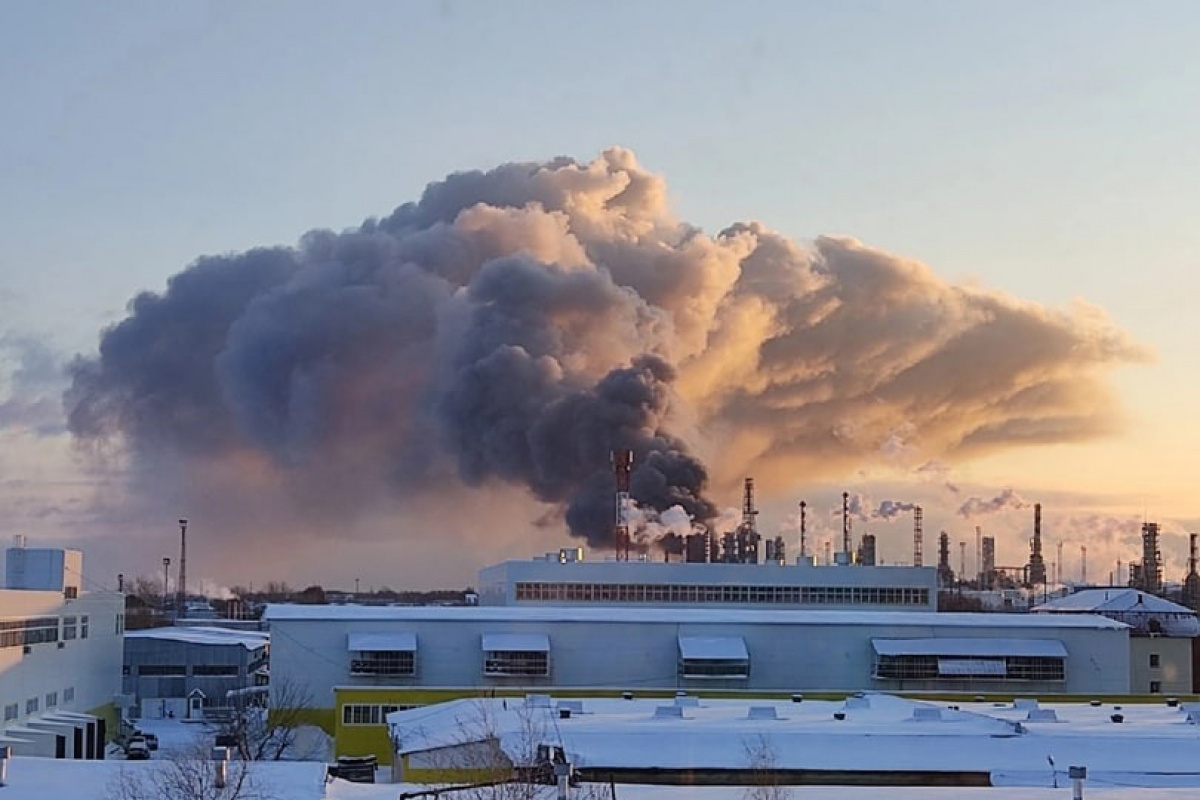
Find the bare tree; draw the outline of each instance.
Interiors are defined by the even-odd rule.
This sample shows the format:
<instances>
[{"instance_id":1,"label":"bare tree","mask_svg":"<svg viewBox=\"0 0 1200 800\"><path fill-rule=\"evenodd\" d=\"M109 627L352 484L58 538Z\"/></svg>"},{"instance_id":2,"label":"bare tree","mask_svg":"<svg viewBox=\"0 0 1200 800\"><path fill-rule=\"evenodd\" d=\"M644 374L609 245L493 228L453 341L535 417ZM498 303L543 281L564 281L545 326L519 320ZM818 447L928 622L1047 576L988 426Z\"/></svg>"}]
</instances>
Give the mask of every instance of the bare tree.
<instances>
[{"instance_id":1,"label":"bare tree","mask_svg":"<svg viewBox=\"0 0 1200 800\"><path fill-rule=\"evenodd\" d=\"M748 767L753 777L753 784L743 791L743 800L788 800L792 795L791 790L779 783L779 756L769 736L763 733L755 737L744 739L742 743Z\"/></svg>"},{"instance_id":2,"label":"bare tree","mask_svg":"<svg viewBox=\"0 0 1200 800\"><path fill-rule=\"evenodd\" d=\"M108 782L104 800L272 800L273 796L257 785L251 763L238 760L228 761L224 786L218 786L217 765L206 746L198 744L194 748L169 754L161 759L139 765L124 767Z\"/></svg>"},{"instance_id":3,"label":"bare tree","mask_svg":"<svg viewBox=\"0 0 1200 800\"><path fill-rule=\"evenodd\" d=\"M288 758L303 758L311 754L295 752L300 730L306 723L313 704L311 691L307 685L286 678L273 683L269 707L264 692L234 691L230 697L233 707L231 716L222 726L221 733L234 737L236 743L235 748L240 758L246 761L281 760Z\"/></svg>"}]
</instances>

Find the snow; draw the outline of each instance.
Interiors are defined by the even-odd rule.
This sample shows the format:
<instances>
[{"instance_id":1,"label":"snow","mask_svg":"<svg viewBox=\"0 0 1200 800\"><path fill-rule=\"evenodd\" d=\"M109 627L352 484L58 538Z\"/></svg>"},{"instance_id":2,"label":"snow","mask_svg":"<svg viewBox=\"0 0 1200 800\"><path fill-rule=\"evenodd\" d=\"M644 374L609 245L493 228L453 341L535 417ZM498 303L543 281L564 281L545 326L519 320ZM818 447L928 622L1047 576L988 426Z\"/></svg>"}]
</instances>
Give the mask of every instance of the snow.
<instances>
[{"instance_id":1,"label":"snow","mask_svg":"<svg viewBox=\"0 0 1200 800\"><path fill-rule=\"evenodd\" d=\"M1102 616L1089 614L1027 614L876 611L823 611L785 609L629 607L623 606L390 606L270 604L263 617L269 621L336 621L340 622L386 620L422 621L466 620L479 622L546 623L550 622L653 623L707 623L784 625L887 626L945 629L950 628L1097 629L1116 630L1128 628L1124 624Z\"/></svg>"},{"instance_id":2,"label":"snow","mask_svg":"<svg viewBox=\"0 0 1200 800\"><path fill-rule=\"evenodd\" d=\"M547 635L538 633L484 633L481 638L483 651L488 652L550 652L549 640Z\"/></svg>"},{"instance_id":3,"label":"snow","mask_svg":"<svg viewBox=\"0 0 1200 800\"><path fill-rule=\"evenodd\" d=\"M168 626L125 632L126 639L146 638L167 640L204 645L240 645L250 650L261 648L269 644L269 633L199 626L179 627Z\"/></svg>"},{"instance_id":4,"label":"snow","mask_svg":"<svg viewBox=\"0 0 1200 800\"><path fill-rule=\"evenodd\" d=\"M416 652L417 648L416 634L401 632L373 632L371 633L349 633L347 650L354 652L368 651L383 652Z\"/></svg>"},{"instance_id":5,"label":"snow","mask_svg":"<svg viewBox=\"0 0 1200 800\"><path fill-rule=\"evenodd\" d=\"M749 656L743 638L738 636L722 637L686 637L680 636L678 641L681 657L685 659L749 661Z\"/></svg>"},{"instance_id":6,"label":"snow","mask_svg":"<svg viewBox=\"0 0 1200 800\"><path fill-rule=\"evenodd\" d=\"M877 654L891 656L986 657L1049 657L1066 658L1068 654L1062 643L1058 640L1003 638L924 638L920 639L872 639L872 647Z\"/></svg>"},{"instance_id":7,"label":"snow","mask_svg":"<svg viewBox=\"0 0 1200 800\"><path fill-rule=\"evenodd\" d=\"M1193 615L1192 610L1158 596L1146 593L1134 588L1099 588L1079 591L1063 597L1054 599L1037 606L1033 610L1038 612L1045 611L1055 612L1061 611L1107 613L1108 612L1143 612Z\"/></svg>"},{"instance_id":8,"label":"snow","mask_svg":"<svg viewBox=\"0 0 1200 800\"><path fill-rule=\"evenodd\" d=\"M1055 778L1047 759L1053 758L1060 773L1072 764L1089 766L1095 783L1200 787L1200 726L1189 723L1187 710L1159 705L1123 706L1124 724L1112 723L1113 705L1043 704L1041 708L1054 709L1058 724L1028 723L1029 708L983 703L960 704L959 708L873 694L840 702L806 700L802 703L774 702L777 720L751 718L745 701L704 699L679 718L657 715L661 700L585 699L583 712L561 720L552 709L534 708L517 701L465 700L392 713L387 718L405 753L462 742L465 731L479 731L482 724L495 730L508 753L520 753L531 728L562 745L577 765L595 767L745 769L747 743L767 736L777 752L777 765L783 769L968 771L991 773L994 782L1017 786L1050 786ZM920 708L940 708L940 719L917 719Z\"/></svg>"}]
</instances>

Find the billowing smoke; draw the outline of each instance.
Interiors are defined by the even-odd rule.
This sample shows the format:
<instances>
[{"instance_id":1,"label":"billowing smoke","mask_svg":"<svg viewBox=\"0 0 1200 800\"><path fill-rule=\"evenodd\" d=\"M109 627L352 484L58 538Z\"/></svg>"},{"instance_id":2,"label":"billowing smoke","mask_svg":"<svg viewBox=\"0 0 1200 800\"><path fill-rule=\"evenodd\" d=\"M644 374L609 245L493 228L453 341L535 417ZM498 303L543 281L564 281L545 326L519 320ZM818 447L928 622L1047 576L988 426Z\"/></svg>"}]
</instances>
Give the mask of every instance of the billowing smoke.
<instances>
[{"instance_id":1,"label":"billowing smoke","mask_svg":"<svg viewBox=\"0 0 1200 800\"><path fill-rule=\"evenodd\" d=\"M711 475L697 453L720 454L709 462L721 487L752 473L767 487L841 474L868 459L950 460L1018 444L1083 440L1111 429L1115 419L1105 373L1146 353L1090 306L1051 310L992 291L946 284L924 266L842 238L821 238L805 247L757 223L738 223L714 236L676 219L667 207L665 183L616 147L589 164L565 158L451 175L388 215L343 232L311 231L295 246L202 258L171 278L164 292L136 296L125 319L102 334L98 355L76 360L66 398L70 429L79 443L119 448L130 460L132 487L151 494L168 481L225 508L231 525L252 533L269 513L260 500L268 491L314 513L344 517L376 493L403 501L464 487L517 486L562 512L570 531L596 544L608 543L613 513L609 450L634 449L633 498L673 531L680 513L703 523L718 512L706 493Z\"/></svg>"},{"instance_id":2,"label":"billowing smoke","mask_svg":"<svg viewBox=\"0 0 1200 800\"><path fill-rule=\"evenodd\" d=\"M874 513L875 517L880 519L889 520L895 518L901 513L914 510L917 506L916 504L900 501L884 500L879 504Z\"/></svg>"},{"instance_id":3,"label":"billowing smoke","mask_svg":"<svg viewBox=\"0 0 1200 800\"><path fill-rule=\"evenodd\" d=\"M1001 493L990 499L975 497L968 498L958 509L958 514L966 518L994 513L1010 509L1017 510L1025 508L1030 505L1011 488L1006 488Z\"/></svg>"}]
</instances>

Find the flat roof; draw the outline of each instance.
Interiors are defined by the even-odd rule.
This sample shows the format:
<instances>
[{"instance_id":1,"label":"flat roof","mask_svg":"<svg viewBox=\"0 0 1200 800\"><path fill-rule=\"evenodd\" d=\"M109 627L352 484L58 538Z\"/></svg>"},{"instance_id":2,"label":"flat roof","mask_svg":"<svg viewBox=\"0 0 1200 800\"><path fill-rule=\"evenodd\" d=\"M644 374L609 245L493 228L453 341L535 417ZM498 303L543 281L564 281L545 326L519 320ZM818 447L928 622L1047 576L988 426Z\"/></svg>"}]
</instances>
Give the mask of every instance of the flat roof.
<instances>
[{"instance_id":1,"label":"flat roof","mask_svg":"<svg viewBox=\"0 0 1200 800\"><path fill-rule=\"evenodd\" d=\"M273 622L304 621L370 622L389 620L416 622L425 621L562 623L653 623L676 624L701 623L795 625L965 627L1047 629L1091 629L1124 630L1128 625L1099 615L1083 614L1047 614L955 613L924 611L858 611L696 607L566 606L385 606L269 604L263 618Z\"/></svg>"}]
</instances>

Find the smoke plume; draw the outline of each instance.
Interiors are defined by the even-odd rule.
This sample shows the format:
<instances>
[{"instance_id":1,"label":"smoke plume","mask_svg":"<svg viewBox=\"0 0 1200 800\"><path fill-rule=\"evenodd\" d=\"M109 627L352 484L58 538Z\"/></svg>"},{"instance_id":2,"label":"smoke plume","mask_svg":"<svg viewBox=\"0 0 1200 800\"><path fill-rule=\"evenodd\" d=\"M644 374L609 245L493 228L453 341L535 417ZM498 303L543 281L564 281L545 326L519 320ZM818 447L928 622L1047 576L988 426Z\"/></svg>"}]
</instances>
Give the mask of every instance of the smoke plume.
<instances>
[{"instance_id":1,"label":"smoke plume","mask_svg":"<svg viewBox=\"0 0 1200 800\"><path fill-rule=\"evenodd\" d=\"M990 499L975 497L968 498L958 509L958 514L966 518L989 514L1008 509L1022 509L1030 505L1011 488L1007 488L998 495Z\"/></svg>"},{"instance_id":2,"label":"smoke plume","mask_svg":"<svg viewBox=\"0 0 1200 800\"><path fill-rule=\"evenodd\" d=\"M881 519L888 520L892 519L904 512L913 510L918 506L915 504L901 501L883 500L874 512L874 517Z\"/></svg>"},{"instance_id":3,"label":"smoke plume","mask_svg":"<svg viewBox=\"0 0 1200 800\"><path fill-rule=\"evenodd\" d=\"M679 513L703 523L719 513L709 496L710 472L697 453L720 454L712 475L723 486L752 473L770 485L836 475L879 456L951 460L1014 445L1087 439L1112 429L1116 417L1105 375L1116 366L1145 358L1144 351L1091 306L1052 310L993 291L949 285L924 266L844 238L821 237L806 247L753 221L710 235L672 216L663 179L641 168L631 152L614 147L589 164L565 158L455 174L427 187L420 199L345 232L311 231L296 246L201 258L170 279L164 292L134 297L126 318L102 333L98 355L76 359L65 398L70 429L78 443L119 448L129 460L134 490L157 492L165 482L226 508L230 524L250 533L269 512L259 499L269 493L326 519L352 513L376 493L404 501L463 487L516 486L562 512L571 532L596 545L608 544L613 511L609 450L634 449L633 498L671 530L683 528Z\"/></svg>"}]
</instances>

